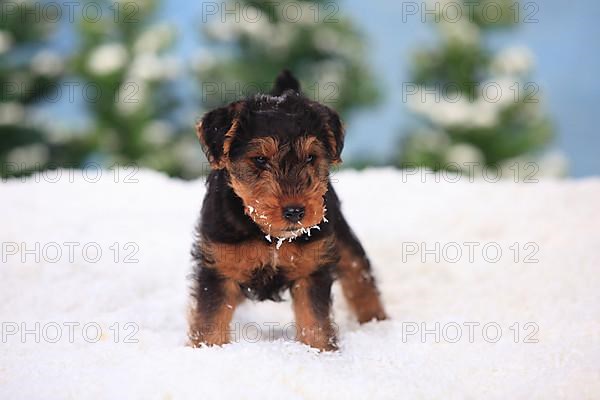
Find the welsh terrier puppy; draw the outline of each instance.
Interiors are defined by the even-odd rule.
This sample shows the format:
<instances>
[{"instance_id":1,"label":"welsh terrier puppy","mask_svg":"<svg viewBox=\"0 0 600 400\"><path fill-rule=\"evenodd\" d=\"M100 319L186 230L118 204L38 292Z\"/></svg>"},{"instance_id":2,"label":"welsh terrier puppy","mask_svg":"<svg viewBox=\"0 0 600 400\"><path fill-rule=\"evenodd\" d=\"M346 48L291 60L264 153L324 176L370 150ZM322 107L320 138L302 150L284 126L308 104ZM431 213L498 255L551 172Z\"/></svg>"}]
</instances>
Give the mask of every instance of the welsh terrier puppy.
<instances>
[{"instance_id":1,"label":"welsh terrier puppy","mask_svg":"<svg viewBox=\"0 0 600 400\"><path fill-rule=\"evenodd\" d=\"M245 297L255 300L281 300L282 291L290 289L295 319L297 340L320 350L337 350L336 338L331 316L331 288L334 278L339 278L344 296L360 323L386 318L367 256L342 214L339 200L329 180L329 167L341 162L340 156L343 146L344 132L338 113L301 95L298 81L286 70L279 75L271 95L256 95L208 112L197 126L197 134L212 168L207 180L207 189L197 230L197 238L192 253L195 263L188 334L191 346L220 345L229 342L229 325L236 307Z\"/></svg>"}]
</instances>

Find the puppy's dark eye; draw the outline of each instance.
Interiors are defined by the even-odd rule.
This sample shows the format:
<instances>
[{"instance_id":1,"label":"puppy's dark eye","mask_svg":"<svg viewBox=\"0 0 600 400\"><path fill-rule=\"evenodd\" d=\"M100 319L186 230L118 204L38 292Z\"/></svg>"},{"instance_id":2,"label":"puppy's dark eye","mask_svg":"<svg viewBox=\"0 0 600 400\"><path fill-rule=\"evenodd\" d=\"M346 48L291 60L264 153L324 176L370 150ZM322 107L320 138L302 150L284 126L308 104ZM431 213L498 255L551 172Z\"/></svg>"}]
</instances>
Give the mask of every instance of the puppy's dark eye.
<instances>
[{"instance_id":1,"label":"puppy's dark eye","mask_svg":"<svg viewBox=\"0 0 600 400\"><path fill-rule=\"evenodd\" d=\"M263 156L259 156L253 158L254 163L258 166L263 167L267 165L267 158Z\"/></svg>"},{"instance_id":2,"label":"puppy's dark eye","mask_svg":"<svg viewBox=\"0 0 600 400\"><path fill-rule=\"evenodd\" d=\"M309 163L313 163L315 161L316 157L315 155L310 155L306 158L306 162Z\"/></svg>"}]
</instances>

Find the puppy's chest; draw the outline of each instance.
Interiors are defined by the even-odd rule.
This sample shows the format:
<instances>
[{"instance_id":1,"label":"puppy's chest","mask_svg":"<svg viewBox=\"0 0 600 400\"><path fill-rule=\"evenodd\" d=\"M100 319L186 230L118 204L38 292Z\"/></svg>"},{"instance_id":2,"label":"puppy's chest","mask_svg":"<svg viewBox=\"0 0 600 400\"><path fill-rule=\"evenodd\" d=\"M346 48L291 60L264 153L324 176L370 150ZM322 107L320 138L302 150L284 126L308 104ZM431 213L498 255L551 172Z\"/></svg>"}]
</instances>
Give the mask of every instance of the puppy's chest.
<instances>
[{"instance_id":1,"label":"puppy's chest","mask_svg":"<svg viewBox=\"0 0 600 400\"><path fill-rule=\"evenodd\" d=\"M253 240L235 244L211 244L209 250L211 256L220 272L229 278L241 283L256 279L260 280L263 276L272 278L276 276L278 280L294 280L311 275L322 262L325 247L321 241L313 243L300 244L293 242L285 242L277 249L276 244L258 240Z\"/></svg>"}]
</instances>

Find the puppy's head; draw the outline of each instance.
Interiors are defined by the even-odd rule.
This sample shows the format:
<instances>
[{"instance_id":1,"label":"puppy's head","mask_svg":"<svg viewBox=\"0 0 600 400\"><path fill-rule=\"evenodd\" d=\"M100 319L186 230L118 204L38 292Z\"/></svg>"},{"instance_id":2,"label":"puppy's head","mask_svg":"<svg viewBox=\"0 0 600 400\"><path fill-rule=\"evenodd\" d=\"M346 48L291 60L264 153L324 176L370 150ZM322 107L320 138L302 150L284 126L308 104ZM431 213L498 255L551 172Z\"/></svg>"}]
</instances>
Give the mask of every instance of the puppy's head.
<instances>
[{"instance_id":1,"label":"puppy's head","mask_svg":"<svg viewBox=\"0 0 600 400\"><path fill-rule=\"evenodd\" d=\"M213 169L226 169L234 192L242 199L246 214L254 220L264 233L281 238L290 238L300 235L304 229L319 224L324 218L324 196L328 189L329 166L340 162L344 134L342 125L336 112L325 106L310 100L300 94L298 82L287 70L278 77L272 95L258 95L209 112L202 119L197 128L197 134Z\"/></svg>"}]
</instances>

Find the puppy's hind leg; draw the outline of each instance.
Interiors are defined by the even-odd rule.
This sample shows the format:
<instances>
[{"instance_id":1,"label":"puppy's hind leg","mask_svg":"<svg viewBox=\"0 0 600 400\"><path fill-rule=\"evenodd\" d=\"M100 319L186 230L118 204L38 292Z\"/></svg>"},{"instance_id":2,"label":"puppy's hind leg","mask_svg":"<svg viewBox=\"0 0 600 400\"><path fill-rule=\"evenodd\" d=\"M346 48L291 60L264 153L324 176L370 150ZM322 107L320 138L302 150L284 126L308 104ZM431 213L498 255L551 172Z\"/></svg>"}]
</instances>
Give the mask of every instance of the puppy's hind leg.
<instances>
[{"instance_id":1,"label":"puppy's hind leg","mask_svg":"<svg viewBox=\"0 0 600 400\"><path fill-rule=\"evenodd\" d=\"M364 323L373 320L385 320L387 316L382 305L379 292L372 272L370 263L362 246L353 233L343 216L340 216L336 228L336 236L337 248L340 258L338 265L338 270L339 278L344 296L360 323Z\"/></svg>"}]
</instances>

